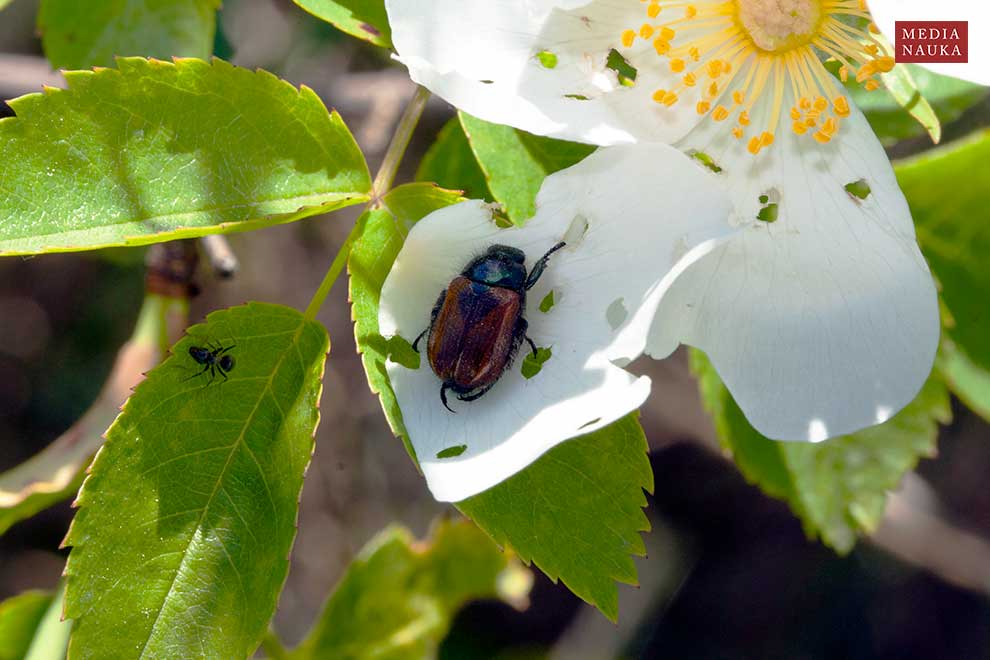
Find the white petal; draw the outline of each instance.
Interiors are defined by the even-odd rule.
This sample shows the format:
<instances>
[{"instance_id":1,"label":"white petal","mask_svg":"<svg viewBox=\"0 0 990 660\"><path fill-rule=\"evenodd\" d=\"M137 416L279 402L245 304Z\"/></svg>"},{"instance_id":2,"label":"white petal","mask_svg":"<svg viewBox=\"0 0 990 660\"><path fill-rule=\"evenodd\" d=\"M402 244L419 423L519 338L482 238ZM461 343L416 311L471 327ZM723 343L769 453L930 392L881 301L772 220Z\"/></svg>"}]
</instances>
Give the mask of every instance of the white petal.
<instances>
[{"instance_id":1,"label":"white petal","mask_svg":"<svg viewBox=\"0 0 990 660\"><path fill-rule=\"evenodd\" d=\"M675 149L662 145L603 149L573 167L547 178L538 197L536 214L523 228L499 229L492 223L490 210L480 202L467 202L437 211L414 225L382 289L379 321L382 336L400 335L411 341L430 323L430 312L438 296L471 258L497 242L525 250L528 267L554 244L566 237L569 245L553 255L544 275L527 295L528 334L540 346L552 347L553 355L536 376L527 380L520 374L521 356L484 397L470 403L449 398L456 415L443 408L439 396L441 384L424 359L417 371L389 362L388 373L419 461L434 496L440 501L457 501L483 491L526 467L547 450L567 439L603 427L638 407L649 393L649 379L635 377L614 364L641 354L659 299L677 273L730 235L728 199L715 188L712 175ZM437 459L443 449L461 445L468 447L459 457ZM539 303L553 289L556 303L547 313L539 311Z\"/></svg>"},{"instance_id":2,"label":"white petal","mask_svg":"<svg viewBox=\"0 0 990 660\"><path fill-rule=\"evenodd\" d=\"M968 21L968 63L918 63L934 72L967 80L984 85L990 85L990 42L987 38L990 33L990 5L983 1L965 0L869 0L868 6L878 28L894 45L901 36L896 33L895 26L896 21ZM895 59L901 61L904 56L895 49Z\"/></svg>"},{"instance_id":3,"label":"white petal","mask_svg":"<svg viewBox=\"0 0 990 660\"><path fill-rule=\"evenodd\" d=\"M655 89L673 87L673 76L646 40L638 40L632 49L621 48L621 32L643 24L646 6L635 0L487 0L479 3L460 0L387 0L386 5L398 58L408 67L412 79L466 112L483 119L558 138L607 145L643 140L668 143L681 137L699 121L689 94L671 109L650 100ZM639 73L634 87L620 85L614 72L605 65L611 48L620 49ZM553 69L542 65L536 54L551 51L558 59ZM679 9L668 10L672 17Z\"/></svg>"},{"instance_id":4,"label":"white petal","mask_svg":"<svg viewBox=\"0 0 990 660\"><path fill-rule=\"evenodd\" d=\"M940 330L935 286L916 242L910 214L886 155L862 115L855 108L831 143L822 146L781 126L775 144L755 158L724 132L698 130L683 145L701 149L716 158L740 220L751 220L759 210L761 193L780 200L776 223L753 222L741 234L691 266L672 286L660 308L648 351L657 358L669 354L679 341L704 349L751 423L772 439L816 441L883 422L913 399L931 370ZM842 186L863 179L872 191L862 202L848 194Z\"/></svg>"}]
</instances>

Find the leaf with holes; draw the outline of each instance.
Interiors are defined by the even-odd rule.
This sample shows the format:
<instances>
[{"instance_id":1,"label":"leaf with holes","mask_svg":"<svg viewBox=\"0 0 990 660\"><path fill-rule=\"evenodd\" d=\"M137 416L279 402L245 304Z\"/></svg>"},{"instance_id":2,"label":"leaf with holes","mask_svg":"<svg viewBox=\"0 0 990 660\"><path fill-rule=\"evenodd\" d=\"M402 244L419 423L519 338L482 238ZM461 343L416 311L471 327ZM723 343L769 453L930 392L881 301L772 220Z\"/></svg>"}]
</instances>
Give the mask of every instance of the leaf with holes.
<instances>
[{"instance_id":1,"label":"leaf with holes","mask_svg":"<svg viewBox=\"0 0 990 660\"><path fill-rule=\"evenodd\" d=\"M385 48L391 48L391 32L383 0L292 0L299 6L315 16L332 24L340 30L360 39Z\"/></svg>"},{"instance_id":2,"label":"leaf with holes","mask_svg":"<svg viewBox=\"0 0 990 660\"><path fill-rule=\"evenodd\" d=\"M348 259L349 289L357 345L371 390L379 395L384 412L394 434L402 438L408 452L415 462L416 456L407 436L400 411L385 370L385 359L391 355L397 362L418 364L419 356L400 338L385 339L379 334L378 319L381 288L411 226L417 221L434 210L456 203L462 199L457 192L441 189L430 183L415 183L399 186L385 195L380 206L365 213L359 221L363 225L359 236L353 245Z\"/></svg>"},{"instance_id":3,"label":"leaf with holes","mask_svg":"<svg viewBox=\"0 0 990 660\"><path fill-rule=\"evenodd\" d=\"M986 302L990 297L990 270L985 265L986 255L990 253L990 228L986 221L986 190L990 189L990 173L985 165L990 157L990 131L984 131L964 140L927 152L916 158L898 163L895 170L914 217L920 246L940 284L945 323L944 333L956 358L948 362L948 383L964 401L981 401L984 408L990 407L986 390L978 385L983 379L969 377L975 373L990 374L990 319Z\"/></svg>"},{"instance_id":4,"label":"leaf with holes","mask_svg":"<svg viewBox=\"0 0 990 660\"><path fill-rule=\"evenodd\" d=\"M568 441L556 446L523 471L487 491L458 503L457 507L501 545L510 546L526 563L533 562L555 582L559 579L578 596L597 607L613 622L618 618L617 582L637 584L637 573L631 555L644 556L645 549L640 533L651 528L643 510L647 503L643 490L653 492L653 479L645 436L635 413L600 430Z\"/></svg>"},{"instance_id":5,"label":"leaf with holes","mask_svg":"<svg viewBox=\"0 0 990 660\"><path fill-rule=\"evenodd\" d=\"M499 597L516 606L525 602L532 576L515 561L506 556L476 527L467 521L439 521L428 540L416 541L408 531L399 527L388 528L372 539L351 564L325 605L313 629L290 657L296 660L315 658L355 659L360 658L396 659L436 657L438 647L459 608L469 600Z\"/></svg>"},{"instance_id":6,"label":"leaf with holes","mask_svg":"<svg viewBox=\"0 0 990 660\"><path fill-rule=\"evenodd\" d=\"M298 89L268 73L247 71L221 61L180 60L176 63L130 58L118 60L119 69L66 73L68 89L24 96L9 103L18 116L0 120L0 186L0 254L27 254L151 243L179 238L246 230L299 219L367 200L371 184L364 158L339 116L329 111L309 88Z\"/></svg>"},{"instance_id":7,"label":"leaf with holes","mask_svg":"<svg viewBox=\"0 0 990 660\"><path fill-rule=\"evenodd\" d=\"M325 356L330 343L322 326L291 309L276 305L252 303L210 314L206 323L191 327L172 355L139 385L108 432L77 500L80 508L64 543L73 546L67 565L66 615L76 620L70 647L72 657L249 657L266 630L287 572L304 472L311 458ZM234 358L212 374L207 361L194 359L190 347L207 347L216 355Z\"/></svg>"},{"instance_id":8,"label":"leaf with holes","mask_svg":"<svg viewBox=\"0 0 990 660\"><path fill-rule=\"evenodd\" d=\"M808 536L817 536L840 553L851 550L859 533L873 531L882 516L888 491L896 488L903 475L914 467L920 458L934 455L939 424L949 423L951 416L947 391L940 379L933 375L913 402L884 424L816 444L801 442L780 442L769 440L752 428L704 354L692 349L692 368L698 378L703 401L714 419L721 443L732 455L741 472L769 495L786 501L801 520Z\"/></svg>"},{"instance_id":9,"label":"leaf with holes","mask_svg":"<svg viewBox=\"0 0 990 660\"><path fill-rule=\"evenodd\" d=\"M495 200L503 205L513 223L520 225L534 214L536 196L546 176L575 164L590 154L596 147L537 136L509 127L486 122L461 112L459 118L464 132Z\"/></svg>"},{"instance_id":10,"label":"leaf with holes","mask_svg":"<svg viewBox=\"0 0 990 660\"><path fill-rule=\"evenodd\" d=\"M494 201L483 171L480 167L458 117L454 117L448 121L441 130L421 161L416 174L416 180L433 182L442 187L461 191L464 197L471 199L483 199L489 202Z\"/></svg>"},{"instance_id":11,"label":"leaf with holes","mask_svg":"<svg viewBox=\"0 0 990 660\"><path fill-rule=\"evenodd\" d=\"M45 53L54 68L80 69L96 66L112 66L116 56L139 56L169 58L173 56L207 58L212 54L216 24L216 12L220 5L220 0L94 0L85 3L75 0L43 0L38 15L38 27Z\"/></svg>"}]
</instances>

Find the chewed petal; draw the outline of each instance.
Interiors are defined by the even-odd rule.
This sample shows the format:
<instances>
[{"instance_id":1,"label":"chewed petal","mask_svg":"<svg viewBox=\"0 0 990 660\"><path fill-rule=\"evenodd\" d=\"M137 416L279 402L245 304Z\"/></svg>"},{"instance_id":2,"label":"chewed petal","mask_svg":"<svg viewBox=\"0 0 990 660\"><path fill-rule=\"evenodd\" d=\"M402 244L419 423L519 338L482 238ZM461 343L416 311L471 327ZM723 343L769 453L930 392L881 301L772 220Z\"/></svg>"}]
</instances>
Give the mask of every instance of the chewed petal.
<instances>
[{"instance_id":1,"label":"chewed petal","mask_svg":"<svg viewBox=\"0 0 990 660\"><path fill-rule=\"evenodd\" d=\"M379 319L382 336L400 335L411 341L430 325L430 312L439 295L472 258L496 243L523 249L528 267L558 241L566 241L566 247L553 254L543 275L526 296L527 333L538 346L551 348L552 355L529 380L521 374L522 354L485 397L465 403L449 395L454 414L442 407L439 381L424 357L418 370L390 362L386 366L410 437L433 495L441 501L458 501L484 490L513 475L563 440L599 429L637 408L649 393L649 380L633 376L614 363L634 358L643 351L652 319L664 291L682 270L733 234L726 220L730 207L727 197L716 188L712 175L675 149L660 144L602 149L577 165L547 178L538 197L536 215L522 228L499 229L493 222L490 208L477 201L466 202L437 211L414 225L382 289ZM553 306L542 305L552 291Z\"/></svg>"},{"instance_id":2,"label":"chewed petal","mask_svg":"<svg viewBox=\"0 0 990 660\"><path fill-rule=\"evenodd\" d=\"M984 2L974 2L970 0L940 0L936 2L929 0L869 0L868 5L877 27L895 46L895 58L899 61L908 60L911 54L903 50L906 43L905 35L897 33L895 25L899 21L961 21L967 23L968 40L963 40L960 33L960 42L969 46L965 62L918 62L922 66L937 73L967 80L983 85L990 85L990 42L985 37L990 31L990 5ZM941 39L920 39L924 46L946 42Z\"/></svg>"},{"instance_id":3,"label":"chewed petal","mask_svg":"<svg viewBox=\"0 0 990 660\"><path fill-rule=\"evenodd\" d=\"M488 0L484 2L464 2L460 0L388 0L386 4L398 57L408 68L412 78L455 106L482 119L557 138L607 145L646 140L668 143L681 137L700 120L690 103L669 108L650 100L656 90L673 85L673 75L658 64L649 42L640 40L633 48L623 49L621 33L644 22L644 5L634 0L564 0L537 2L522 0ZM611 49L620 48L638 72L634 86L621 85L615 71L606 65Z\"/></svg>"},{"instance_id":4,"label":"chewed petal","mask_svg":"<svg viewBox=\"0 0 990 660\"><path fill-rule=\"evenodd\" d=\"M909 210L884 152L862 115L854 107L836 139L809 150L807 141L784 129L774 147L754 158L728 138L714 134L692 134L684 146L703 150L717 161L741 221L750 222L744 233L695 263L674 283L660 307L648 350L655 357L667 356L680 341L704 349L753 426L773 439L818 441L885 421L914 398L931 370L940 330L937 300L932 278L917 245ZM761 210L775 204L775 213Z\"/></svg>"}]
</instances>

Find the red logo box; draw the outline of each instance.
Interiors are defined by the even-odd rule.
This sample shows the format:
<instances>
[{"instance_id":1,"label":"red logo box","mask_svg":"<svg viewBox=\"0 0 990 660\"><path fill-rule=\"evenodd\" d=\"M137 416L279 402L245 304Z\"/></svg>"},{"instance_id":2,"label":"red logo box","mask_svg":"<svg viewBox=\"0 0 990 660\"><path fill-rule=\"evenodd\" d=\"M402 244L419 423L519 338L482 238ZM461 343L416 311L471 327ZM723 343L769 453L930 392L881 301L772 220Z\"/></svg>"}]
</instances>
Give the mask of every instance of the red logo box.
<instances>
[{"instance_id":1,"label":"red logo box","mask_svg":"<svg viewBox=\"0 0 990 660\"><path fill-rule=\"evenodd\" d=\"M900 63L968 63L968 21L895 21L895 60Z\"/></svg>"}]
</instances>

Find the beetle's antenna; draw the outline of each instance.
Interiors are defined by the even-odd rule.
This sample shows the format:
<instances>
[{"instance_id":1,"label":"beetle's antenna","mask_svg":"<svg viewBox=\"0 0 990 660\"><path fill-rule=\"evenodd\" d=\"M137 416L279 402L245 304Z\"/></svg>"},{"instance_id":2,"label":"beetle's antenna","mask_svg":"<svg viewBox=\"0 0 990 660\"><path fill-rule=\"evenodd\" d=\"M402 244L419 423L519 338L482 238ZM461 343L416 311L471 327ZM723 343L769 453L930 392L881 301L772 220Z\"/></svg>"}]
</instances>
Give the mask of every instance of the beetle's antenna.
<instances>
[{"instance_id":1,"label":"beetle's antenna","mask_svg":"<svg viewBox=\"0 0 990 660\"><path fill-rule=\"evenodd\" d=\"M545 253L534 265L527 280L525 288L528 289L532 288L543 273L548 263L550 255L566 246L565 242L561 241Z\"/></svg>"}]
</instances>

